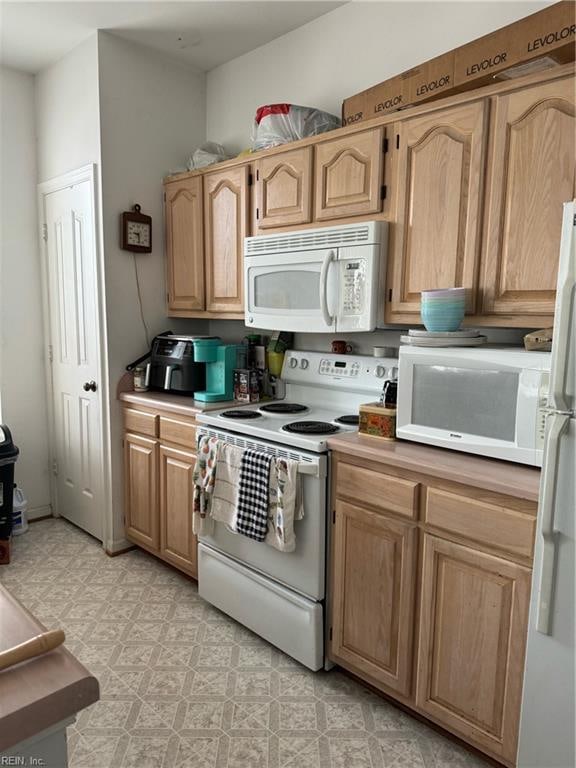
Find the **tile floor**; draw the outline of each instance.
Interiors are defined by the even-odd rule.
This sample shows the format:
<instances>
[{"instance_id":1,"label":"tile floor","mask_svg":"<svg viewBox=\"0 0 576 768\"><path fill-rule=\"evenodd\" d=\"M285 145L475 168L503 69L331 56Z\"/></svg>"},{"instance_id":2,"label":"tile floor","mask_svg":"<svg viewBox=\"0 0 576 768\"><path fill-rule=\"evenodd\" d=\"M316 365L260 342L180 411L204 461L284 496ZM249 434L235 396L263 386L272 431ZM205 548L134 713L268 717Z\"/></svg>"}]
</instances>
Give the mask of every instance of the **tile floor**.
<instances>
[{"instance_id":1,"label":"tile floor","mask_svg":"<svg viewBox=\"0 0 576 768\"><path fill-rule=\"evenodd\" d=\"M487 763L396 708L337 671L312 673L203 601L198 595L195 583L138 549L112 559L106 556L96 541L61 519L33 523L26 534L15 539L13 563L0 567L0 580L49 628L63 627L67 636L67 646L100 680L101 700L81 713L69 732L70 768L482 768Z\"/></svg>"}]
</instances>

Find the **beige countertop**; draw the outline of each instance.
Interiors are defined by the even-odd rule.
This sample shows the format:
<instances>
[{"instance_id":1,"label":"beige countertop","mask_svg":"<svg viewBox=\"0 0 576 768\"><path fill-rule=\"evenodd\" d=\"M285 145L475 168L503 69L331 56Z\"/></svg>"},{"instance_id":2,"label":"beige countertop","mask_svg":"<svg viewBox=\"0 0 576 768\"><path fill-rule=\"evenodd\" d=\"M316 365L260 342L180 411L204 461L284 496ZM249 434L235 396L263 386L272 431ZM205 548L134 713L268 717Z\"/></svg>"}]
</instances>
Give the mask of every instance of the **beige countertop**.
<instances>
[{"instance_id":1,"label":"beige countertop","mask_svg":"<svg viewBox=\"0 0 576 768\"><path fill-rule=\"evenodd\" d=\"M477 456L447 449L433 447L400 440L388 442L354 432L330 438L328 442L329 448L333 451L428 475L436 478L448 480L523 499L534 502L538 501L540 470L536 468Z\"/></svg>"},{"instance_id":2,"label":"beige countertop","mask_svg":"<svg viewBox=\"0 0 576 768\"><path fill-rule=\"evenodd\" d=\"M234 407L240 407L248 404L235 401L226 401L204 402L194 400L192 397L183 395L151 391L143 392L128 391L120 393L119 398L122 402L127 402L149 408L155 408L166 411L183 415L191 415L210 410L216 410L221 408Z\"/></svg>"},{"instance_id":3,"label":"beige countertop","mask_svg":"<svg viewBox=\"0 0 576 768\"><path fill-rule=\"evenodd\" d=\"M71 716L99 699L99 685L97 680L63 645L55 650L4 670L0 672L0 752L5 750ZM44 627L0 584L0 650L7 650L45 631Z\"/></svg>"}]
</instances>

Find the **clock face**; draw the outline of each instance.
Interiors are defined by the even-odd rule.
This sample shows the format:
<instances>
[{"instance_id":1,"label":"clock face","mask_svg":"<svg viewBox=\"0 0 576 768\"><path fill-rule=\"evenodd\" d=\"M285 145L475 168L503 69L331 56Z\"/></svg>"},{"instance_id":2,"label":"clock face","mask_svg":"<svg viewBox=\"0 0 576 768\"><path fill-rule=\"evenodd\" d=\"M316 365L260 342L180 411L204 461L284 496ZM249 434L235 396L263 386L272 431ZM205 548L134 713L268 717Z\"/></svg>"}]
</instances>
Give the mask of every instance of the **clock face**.
<instances>
[{"instance_id":1,"label":"clock face","mask_svg":"<svg viewBox=\"0 0 576 768\"><path fill-rule=\"evenodd\" d=\"M146 223L130 221L127 222L126 241L128 245L132 245L146 247L150 247L150 225Z\"/></svg>"}]
</instances>

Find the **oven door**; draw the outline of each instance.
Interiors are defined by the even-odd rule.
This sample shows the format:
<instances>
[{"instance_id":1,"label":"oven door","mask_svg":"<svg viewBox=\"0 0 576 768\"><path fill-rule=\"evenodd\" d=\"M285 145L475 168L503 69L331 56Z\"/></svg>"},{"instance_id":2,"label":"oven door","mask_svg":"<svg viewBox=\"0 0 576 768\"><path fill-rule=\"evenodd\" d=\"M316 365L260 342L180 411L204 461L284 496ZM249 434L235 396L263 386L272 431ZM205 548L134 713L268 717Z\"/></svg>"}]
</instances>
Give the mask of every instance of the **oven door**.
<instances>
[{"instance_id":1,"label":"oven door","mask_svg":"<svg viewBox=\"0 0 576 768\"><path fill-rule=\"evenodd\" d=\"M245 320L248 327L301 332L325 332L336 331L336 310L338 294L338 249L321 249L297 253L269 254L245 257L245 293L246 301Z\"/></svg>"},{"instance_id":2,"label":"oven door","mask_svg":"<svg viewBox=\"0 0 576 768\"><path fill-rule=\"evenodd\" d=\"M233 533L222 522L215 522L212 534L199 536L202 542L248 567L315 601L323 600L325 593L325 554L327 499L326 489L327 481L327 461L324 455L284 449L271 443L247 440L239 436L203 428L198 433L206 433L242 447L274 453L279 450L281 455L296 458L306 465L308 473L302 478L303 488L304 516L295 522L296 550L290 553L281 552L263 542L258 542L239 534Z\"/></svg>"}]
</instances>

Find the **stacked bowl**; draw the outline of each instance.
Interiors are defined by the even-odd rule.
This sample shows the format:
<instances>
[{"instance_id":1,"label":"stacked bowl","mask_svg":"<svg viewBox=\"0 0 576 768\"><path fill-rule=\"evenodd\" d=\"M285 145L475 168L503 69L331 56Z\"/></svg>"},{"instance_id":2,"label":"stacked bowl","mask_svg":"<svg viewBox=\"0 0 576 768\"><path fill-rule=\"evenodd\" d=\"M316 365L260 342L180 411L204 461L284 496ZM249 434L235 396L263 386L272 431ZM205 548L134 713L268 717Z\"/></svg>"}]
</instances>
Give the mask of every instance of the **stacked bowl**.
<instances>
[{"instance_id":1,"label":"stacked bowl","mask_svg":"<svg viewBox=\"0 0 576 768\"><path fill-rule=\"evenodd\" d=\"M429 332L453 332L459 329L465 314L466 291L464 287L421 291L421 316L423 324Z\"/></svg>"}]
</instances>

